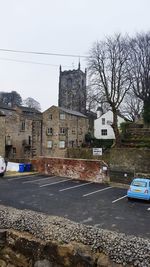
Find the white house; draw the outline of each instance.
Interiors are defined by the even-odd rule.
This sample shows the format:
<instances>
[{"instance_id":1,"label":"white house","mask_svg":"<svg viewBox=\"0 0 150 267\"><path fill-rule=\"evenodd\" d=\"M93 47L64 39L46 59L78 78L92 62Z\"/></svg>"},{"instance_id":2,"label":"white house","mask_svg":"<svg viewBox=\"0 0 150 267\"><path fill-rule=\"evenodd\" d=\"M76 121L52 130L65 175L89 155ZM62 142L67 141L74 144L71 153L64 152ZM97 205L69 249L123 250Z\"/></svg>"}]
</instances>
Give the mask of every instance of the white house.
<instances>
[{"instance_id":1,"label":"white house","mask_svg":"<svg viewBox=\"0 0 150 267\"><path fill-rule=\"evenodd\" d=\"M94 122L94 134L95 138L100 139L115 139L114 131L113 130L111 126L111 125L113 121L113 114L111 110L102 115L100 113L98 109L97 118ZM122 117L118 115L117 120L118 118L118 128L122 122L126 122L125 121Z\"/></svg>"}]
</instances>

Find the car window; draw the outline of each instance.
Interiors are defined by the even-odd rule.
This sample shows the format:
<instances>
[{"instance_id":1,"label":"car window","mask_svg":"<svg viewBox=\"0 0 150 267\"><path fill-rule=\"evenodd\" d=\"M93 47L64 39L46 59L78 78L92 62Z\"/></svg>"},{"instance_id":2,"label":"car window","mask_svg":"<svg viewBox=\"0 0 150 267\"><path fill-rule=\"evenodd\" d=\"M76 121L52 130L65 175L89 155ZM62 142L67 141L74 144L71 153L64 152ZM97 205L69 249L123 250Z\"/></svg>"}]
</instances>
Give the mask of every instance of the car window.
<instances>
[{"instance_id":1,"label":"car window","mask_svg":"<svg viewBox=\"0 0 150 267\"><path fill-rule=\"evenodd\" d=\"M133 181L132 184L133 186L142 187L147 187L147 182L141 181Z\"/></svg>"}]
</instances>

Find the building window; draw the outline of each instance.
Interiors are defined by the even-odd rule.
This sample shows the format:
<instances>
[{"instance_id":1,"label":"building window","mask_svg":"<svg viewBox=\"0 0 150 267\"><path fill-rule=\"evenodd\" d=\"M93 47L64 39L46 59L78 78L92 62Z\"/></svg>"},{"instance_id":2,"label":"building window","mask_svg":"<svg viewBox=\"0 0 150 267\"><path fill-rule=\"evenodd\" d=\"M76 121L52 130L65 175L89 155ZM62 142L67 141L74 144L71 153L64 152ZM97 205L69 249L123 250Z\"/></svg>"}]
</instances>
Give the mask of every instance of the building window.
<instances>
[{"instance_id":1,"label":"building window","mask_svg":"<svg viewBox=\"0 0 150 267\"><path fill-rule=\"evenodd\" d=\"M47 148L52 148L52 141L47 141Z\"/></svg>"},{"instance_id":2,"label":"building window","mask_svg":"<svg viewBox=\"0 0 150 267\"><path fill-rule=\"evenodd\" d=\"M31 136L28 136L28 144L31 145Z\"/></svg>"},{"instance_id":3,"label":"building window","mask_svg":"<svg viewBox=\"0 0 150 267\"><path fill-rule=\"evenodd\" d=\"M83 131L82 132L82 128L79 128L79 134L82 135Z\"/></svg>"},{"instance_id":4,"label":"building window","mask_svg":"<svg viewBox=\"0 0 150 267\"><path fill-rule=\"evenodd\" d=\"M76 134L75 127L73 127L72 130L72 134Z\"/></svg>"},{"instance_id":5,"label":"building window","mask_svg":"<svg viewBox=\"0 0 150 267\"><path fill-rule=\"evenodd\" d=\"M13 147L13 152L12 150L14 156L16 153L16 147Z\"/></svg>"},{"instance_id":6,"label":"building window","mask_svg":"<svg viewBox=\"0 0 150 267\"><path fill-rule=\"evenodd\" d=\"M72 79L70 77L67 81L67 88L72 88Z\"/></svg>"},{"instance_id":7,"label":"building window","mask_svg":"<svg viewBox=\"0 0 150 267\"><path fill-rule=\"evenodd\" d=\"M101 131L101 135L106 136L107 134L107 129L102 129Z\"/></svg>"},{"instance_id":8,"label":"building window","mask_svg":"<svg viewBox=\"0 0 150 267\"><path fill-rule=\"evenodd\" d=\"M60 120L65 120L65 113L60 113Z\"/></svg>"},{"instance_id":9,"label":"building window","mask_svg":"<svg viewBox=\"0 0 150 267\"><path fill-rule=\"evenodd\" d=\"M22 121L21 122L21 131L25 131L25 120L24 120Z\"/></svg>"},{"instance_id":10,"label":"building window","mask_svg":"<svg viewBox=\"0 0 150 267\"><path fill-rule=\"evenodd\" d=\"M48 119L51 120L52 120L52 114L49 114Z\"/></svg>"},{"instance_id":11,"label":"building window","mask_svg":"<svg viewBox=\"0 0 150 267\"><path fill-rule=\"evenodd\" d=\"M59 148L65 148L65 141L59 141Z\"/></svg>"},{"instance_id":12,"label":"building window","mask_svg":"<svg viewBox=\"0 0 150 267\"><path fill-rule=\"evenodd\" d=\"M47 135L52 135L53 133L53 128L47 128Z\"/></svg>"},{"instance_id":13,"label":"building window","mask_svg":"<svg viewBox=\"0 0 150 267\"><path fill-rule=\"evenodd\" d=\"M74 141L72 140L73 141L69 141L69 147L74 147Z\"/></svg>"},{"instance_id":14,"label":"building window","mask_svg":"<svg viewBox=\"0 0 150 267\"><path fill-rule=\"evenodd\" d=\"M102 118L102 125L105 125L105 118Z\"/></svg>"},{"instance_id":15,"label":"building window","mask_svg":"<svg viewBox=\"0 0 150 267\"><path fill-rule=\"evenodd\" d=\"M66 131L67 130L63 127L60 127L60 134L63 134L64 135Z\"/></svg>"}]
</instances>

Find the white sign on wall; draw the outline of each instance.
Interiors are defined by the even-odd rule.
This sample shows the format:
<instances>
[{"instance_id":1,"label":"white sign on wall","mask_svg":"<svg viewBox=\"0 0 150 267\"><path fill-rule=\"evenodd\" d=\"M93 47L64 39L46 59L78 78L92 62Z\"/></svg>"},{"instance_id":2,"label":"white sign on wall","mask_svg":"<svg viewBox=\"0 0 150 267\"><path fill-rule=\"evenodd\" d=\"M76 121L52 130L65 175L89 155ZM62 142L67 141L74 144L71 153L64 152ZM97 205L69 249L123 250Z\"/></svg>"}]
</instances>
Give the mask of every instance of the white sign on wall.
<instances>
[{"instance_id":1,"label":"white sign on wall","mask_svg":"<svg viewBox=\"0 0 150 267\"><path fill-rule=\"evenodd\" d=\"M93 148L93 156L102 156L102 148Z\"/></svg>"}]
</instances>

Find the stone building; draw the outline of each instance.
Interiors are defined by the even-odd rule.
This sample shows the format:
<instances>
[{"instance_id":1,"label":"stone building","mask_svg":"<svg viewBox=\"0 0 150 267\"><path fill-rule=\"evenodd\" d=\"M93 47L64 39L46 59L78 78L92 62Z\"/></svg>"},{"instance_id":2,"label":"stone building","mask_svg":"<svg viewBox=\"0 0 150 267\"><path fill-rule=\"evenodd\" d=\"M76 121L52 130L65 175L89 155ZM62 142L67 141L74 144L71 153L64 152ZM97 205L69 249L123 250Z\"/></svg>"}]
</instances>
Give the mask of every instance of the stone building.
<instances>
[{"instance_id":1,"label":"stone building","mask_svg":"<svg viewBox=\"0 0 150 267\"><path fill-rule=\"evenodd\" d=\"M33 108L31 108L20 106L21 107L16 107L16 112L19 117L18 126L18 137L20 141L20 147L18 147L18 154L22 157L28 158L32 158L36 156L40 156L42 152L42 113ZM14 140L15 139L15 135L13 139ZM16 143L16 147L17 147L17 141ZM17 149L16 148L16 153L17 153Z\"/></svg>"},{"instance_id":2,"label":"stone building","mask_svg":"<svg viewBox=\"0 0 150 267\"><path fill-rule=\"evenodd\" d=\"M75 70L62 71L61 66L60 67L59 86L59 95L58 106L80 112L84 114L86 114L86 69L84 73L80 68L80 62L77 70L73 69Z\"/></svg>"},{"instance_id":3,"label":"stone building","mask_svg":"<svg viewBox=\"0 0 150 267\"><path fill-rule=\"evenodd\" d=\"M85 139L85 135L88 131L88 118L83 114L79 112L64 108L60 107L52 106L43 113L43 139L42 137L43 145L43 155L50 156L54 156L65 157L67 152L67 148L70 147L77 147L81 146Z\"/></svg>"},{"instance_id":4,"label":"stone building","mask_svg":"<svg viewBox=\"0 0 150 267\"><path fill-rule=\"evenodd\" d=\"M0 109L1 113L5 115L5 134L3 134L3 138L5 146L5 157L9 159L25 159L34 158L32 157L37 156L41 155L42 151L42 114L38 111L32 108L29 108L21 106L12 108L3 104L0 104Z\"/></svg>"},{"instance_id":5,"label":"stone building","mask_svg":"<svg viewBox=\"0 0 150 267\"><path fill-rule=\"evenodd\" d=\"M56 156L65 157L68 147L77 147L81 146L85 139L85 135L88 131L88 118L83 114L79 112L70 110L64 108L58 107L53 106L46 110L43 114L34 109L21 106L12 108L3 104L0 104L0 121L1 125L0 138L0 151L1 155L6 157L9 160L22 160L26 161L37 156L44 155Z\"/></svg>"},{"instance_id":6,"label":"stone building","mask_svg":"<svg viewBox=\"0 0 150 267\"><path fill-rule=\"evenodd\" d=\"M15 110L7 105L3 104L5 103L0 102L0 123L1 127L0 134L0 155L4 157L6 156L7 143L6 132L6 122L8 117L12 115L13 112L15 112ZM10 140L8 144L10 145ZM11 123L13 124L13 120Z\"/></svg>"}]
</instances>

